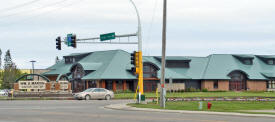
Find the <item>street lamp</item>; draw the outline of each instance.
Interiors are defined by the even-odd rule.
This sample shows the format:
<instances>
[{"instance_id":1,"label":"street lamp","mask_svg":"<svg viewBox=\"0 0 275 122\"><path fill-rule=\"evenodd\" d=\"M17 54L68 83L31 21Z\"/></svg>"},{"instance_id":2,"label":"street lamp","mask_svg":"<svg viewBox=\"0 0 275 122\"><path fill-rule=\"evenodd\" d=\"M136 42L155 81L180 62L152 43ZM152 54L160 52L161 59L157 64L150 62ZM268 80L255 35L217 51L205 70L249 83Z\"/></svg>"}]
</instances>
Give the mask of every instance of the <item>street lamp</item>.
<instances>
[{"instance_id":1,"label":"street lamp","mask_svg":"<svg viewBox=\"0 0 275 122\"><path fill-rule=\"evenodd\" d=\"M139 61L139 70L140 68L138 75L138 80L139 92L138 97L139 95L138 99L138 103L142 102L141 101L141 97L143 96L145 98L143 91L143 70L142 55L142 40L141 25L141 21L139 13L137 8L135 4L132 0L130 0L130 1L134 7L137 15L138 23L138 28L137 32L138 38L138 45L139 59L138 57Z\"/></svg>"},{"instance_id":2,"label":"street lamp","mask_svg":"<svg viewBox=\"0 0 275 122\"><path fill-rule=\"evenodd\" d=\"M134 7L137 15L138 23L138 29L137 33L138 37L138 51L142 51L142 40L141 25L141 21L140 17L139 12L135 4L132 0L130 0L130 1Z\"/></svg>"},{"instance_id":3,"label":"street lamp","mask_svg":"<svg viewBox=\"0 0 275 122\"><path fill-rule=\"evenodd\" d=\"M33 63L32 64L32 74L34 74L34 63L37 61L33 60L29 62Z\"/></svg>"}]
</instances>

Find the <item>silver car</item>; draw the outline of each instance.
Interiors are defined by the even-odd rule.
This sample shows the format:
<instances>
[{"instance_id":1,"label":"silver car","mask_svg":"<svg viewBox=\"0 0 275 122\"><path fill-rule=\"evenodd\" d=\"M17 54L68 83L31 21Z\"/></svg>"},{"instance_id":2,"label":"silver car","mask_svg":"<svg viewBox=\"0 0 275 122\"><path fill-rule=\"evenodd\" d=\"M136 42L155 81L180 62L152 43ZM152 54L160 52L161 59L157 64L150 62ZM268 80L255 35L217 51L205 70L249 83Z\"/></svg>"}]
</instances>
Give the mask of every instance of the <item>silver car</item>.
<instances>
[{"instance_id":1,"label":"silver car","mask_svg":"<svg viewBox=\"0 0 275 122\"><path fill-rule=\"evenodd\" d=\"M82 99L86 100L97 99L102 99L109 100L113 98L114 98L114 94L113 92L103 88L88 88L90 89L86 89L85 91L73 94L74 98L80 100L84 100Z\"/></svg>"},{"instance_id":2,"label":"silver car","mask_svg":"<svg viewBox=\"0 0 275 122\"><path fill-rule=\"evenodd\" d=\"M9 91L7 90L0 90L0 96L8 96L9 95Z\"/></svg>"}]
</instances>

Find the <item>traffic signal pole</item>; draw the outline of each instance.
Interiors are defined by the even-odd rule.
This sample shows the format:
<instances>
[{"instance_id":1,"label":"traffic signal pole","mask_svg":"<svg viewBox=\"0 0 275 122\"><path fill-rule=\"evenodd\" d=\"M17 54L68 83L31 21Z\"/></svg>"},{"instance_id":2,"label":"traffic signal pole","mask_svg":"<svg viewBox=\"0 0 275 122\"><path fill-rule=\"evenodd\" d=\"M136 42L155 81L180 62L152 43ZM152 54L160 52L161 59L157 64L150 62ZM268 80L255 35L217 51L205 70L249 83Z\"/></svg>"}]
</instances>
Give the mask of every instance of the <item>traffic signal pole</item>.
<instances>
[{"instance_id":1,"label":"traffic signal pole","mask_svg":"<svg viewBox=\"0 0 275 122\"><path fill-rule=\"evenodd\" d=\"M139 66L138 81L139 95L138 93L139 97L137 98L139 98L138 102L140 103L141 99L141 96L144 96L143 85L143 68L142 53L142 36L141 25L141 21L139 13L137 8L135 4L132 0L130 0L130 1L134 7L137 15L138 23L138 29L137 33L138 37L138 45L139 61Z\"/></svg>"}]
</instances>

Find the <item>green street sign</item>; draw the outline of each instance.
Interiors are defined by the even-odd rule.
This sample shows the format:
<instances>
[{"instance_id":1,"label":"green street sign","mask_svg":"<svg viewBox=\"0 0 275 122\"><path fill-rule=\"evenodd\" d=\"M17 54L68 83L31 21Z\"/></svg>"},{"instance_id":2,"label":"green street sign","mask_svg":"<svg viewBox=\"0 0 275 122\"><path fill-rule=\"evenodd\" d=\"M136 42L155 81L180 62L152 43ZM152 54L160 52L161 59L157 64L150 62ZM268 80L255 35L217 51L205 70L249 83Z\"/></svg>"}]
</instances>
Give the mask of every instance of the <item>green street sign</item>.
<instances>
[{"instance_id":1,"label":"green street sign","mask_svg":"<svg viewBox=\"0 0 275 122\"><path fill-rule=\"evenodd\" d=\"M115 39L115 32L111 33L103 34L100 35L100 41L103 41Z\"/></svg>"}]
</instances>

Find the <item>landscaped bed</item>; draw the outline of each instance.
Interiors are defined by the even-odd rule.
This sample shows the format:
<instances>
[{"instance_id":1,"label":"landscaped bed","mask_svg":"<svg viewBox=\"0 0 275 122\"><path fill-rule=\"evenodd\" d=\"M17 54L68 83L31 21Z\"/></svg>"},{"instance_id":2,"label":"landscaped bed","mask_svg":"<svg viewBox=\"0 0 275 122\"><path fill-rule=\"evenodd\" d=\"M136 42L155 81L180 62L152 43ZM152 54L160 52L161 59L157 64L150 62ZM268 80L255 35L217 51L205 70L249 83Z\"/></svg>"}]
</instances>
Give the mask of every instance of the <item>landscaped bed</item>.
<instances>
[{"instance_id":1,"label":"landscaped bed","mask_svg":"<svg viewBox=\"0 0 275 122\"><path fill-rule=\"evenodd\" d=\"M208 102L206 101L203 102L203 106L202 110L199 109L199 102L197 101L184 101L178 102L180 101L176 102L167 102L166 104L166 108L164 109L173 110L182 110L199 111L206 111L225 112L232 112L245 113L270 114L274 114L275 116L275 113L269 112L252 112L249 110L270 110L274 109L275 105L275 102L271 102L255 101L211 101L212 106L210 110L206 108L208 107L207 106ZM151 102L147 104L129 104L130 106L135 107L142 108L146 108L161 109L160 105L155 102Z\"/></svg>"},{"instance_id":2,"label":"landscaped bed","mask_svg":"<svg viewBox=\"0 0 275 122\"><path fill-rule=\"evenodd\" d=\"M275 92L188 92L170 93L168 91L166 97L169 98L182 98L199 97L275 97ZM117 93L116 95L115 93L115 98L118 99L133 99L135 94L136 93ZM145 96L148 98L156 98L156 93L145 93Z\"/></svg>"}]
</instances>

